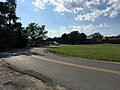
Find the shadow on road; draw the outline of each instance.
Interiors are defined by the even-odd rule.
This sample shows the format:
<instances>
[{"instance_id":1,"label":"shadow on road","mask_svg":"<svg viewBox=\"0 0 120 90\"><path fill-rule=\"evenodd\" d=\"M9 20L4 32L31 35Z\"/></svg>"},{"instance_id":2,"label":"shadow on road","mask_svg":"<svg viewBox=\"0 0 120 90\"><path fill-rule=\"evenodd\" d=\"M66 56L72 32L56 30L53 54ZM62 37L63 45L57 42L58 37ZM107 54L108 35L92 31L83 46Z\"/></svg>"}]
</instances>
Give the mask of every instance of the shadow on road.
<instances>
[{"instance_id":1,"label":"shadow on road","mask_svg":"<svg viewBox=\"0 0 120 90\"><path fill-rule=\"evenodd\" d=\"M36 53L38 52L33 52L32 49L17 49L15 50L9 51L0 53L0 57L5 58L12 57L13 56L17 56L24 55L29 56L33 55L46 56L44 54Z\"/></svg>"}]
</instances>

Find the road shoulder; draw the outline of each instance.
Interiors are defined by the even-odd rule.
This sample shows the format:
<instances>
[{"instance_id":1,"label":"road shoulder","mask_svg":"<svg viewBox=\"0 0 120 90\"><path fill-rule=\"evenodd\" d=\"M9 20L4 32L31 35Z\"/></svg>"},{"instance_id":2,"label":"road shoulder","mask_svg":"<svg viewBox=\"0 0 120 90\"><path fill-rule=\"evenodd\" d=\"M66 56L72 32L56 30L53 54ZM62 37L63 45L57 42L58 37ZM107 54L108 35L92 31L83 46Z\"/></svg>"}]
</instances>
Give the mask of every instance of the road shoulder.
<instances>
[{"instance_id":1,"label":"road shoulder","mask_svg":"<svg viewBox=\"0 0 120 90\"><path fill-rule=\"evenodd\" d=\"M24 74L20 72L18 72L14 70L9 68L9 65L4 62L0 59L0 90L67 90L63 87L58 85L50 86L38 79L32 76L25 74Z\"/></svg>"}]
</instances>

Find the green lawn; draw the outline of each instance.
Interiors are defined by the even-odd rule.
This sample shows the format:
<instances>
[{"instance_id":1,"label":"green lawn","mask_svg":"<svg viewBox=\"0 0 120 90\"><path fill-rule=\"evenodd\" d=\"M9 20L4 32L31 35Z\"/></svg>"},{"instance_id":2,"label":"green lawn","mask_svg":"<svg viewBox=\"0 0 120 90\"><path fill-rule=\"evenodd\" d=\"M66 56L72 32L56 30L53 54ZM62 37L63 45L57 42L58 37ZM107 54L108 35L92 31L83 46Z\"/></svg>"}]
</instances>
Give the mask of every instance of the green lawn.
<instances>
[{"instance_id":1,"label":"green lawn","mask_svg":"<svg viewBox=\"0 0 120 90\"><path fill-rule=\"evenodd\" d=\"M49 48L48 51L55 53L66 55L78 57L82 58L86 58L98 60L113 61L115 61L120 62L120 45L118 44L113 45L115 44L96 44L94 45L69 45L61 46L57 48Z\"/></svg>"}]
</instances>

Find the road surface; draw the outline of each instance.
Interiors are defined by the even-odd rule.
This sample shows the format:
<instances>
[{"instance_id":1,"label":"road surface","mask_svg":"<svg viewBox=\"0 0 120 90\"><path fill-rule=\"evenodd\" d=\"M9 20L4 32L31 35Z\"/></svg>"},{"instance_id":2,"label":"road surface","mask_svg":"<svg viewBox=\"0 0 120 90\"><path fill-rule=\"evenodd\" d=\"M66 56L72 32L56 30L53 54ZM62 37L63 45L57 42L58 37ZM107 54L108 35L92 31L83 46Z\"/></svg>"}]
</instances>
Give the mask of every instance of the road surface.
<instances>
[{"instance_id":1,"label":"road surface","mask_svg":"<svg viewBox=\"0 0 120 90\"><path fill-rule=\"evenodd\" d=\"M69 90L120 90L120 64L118 63L112 63L99 61L83 59L72 57L61 56L48 53L46 53L44 52L45 48L34 48L32 49L25 49L17 50L9 52L3 53L1 55L4 60L14 66L22 70L26 71L30 71L34 73L35 72L40 73L46 76L52 80L53 80L53 82L61 85L65 87Z\"/></svg>"}]
</instances>

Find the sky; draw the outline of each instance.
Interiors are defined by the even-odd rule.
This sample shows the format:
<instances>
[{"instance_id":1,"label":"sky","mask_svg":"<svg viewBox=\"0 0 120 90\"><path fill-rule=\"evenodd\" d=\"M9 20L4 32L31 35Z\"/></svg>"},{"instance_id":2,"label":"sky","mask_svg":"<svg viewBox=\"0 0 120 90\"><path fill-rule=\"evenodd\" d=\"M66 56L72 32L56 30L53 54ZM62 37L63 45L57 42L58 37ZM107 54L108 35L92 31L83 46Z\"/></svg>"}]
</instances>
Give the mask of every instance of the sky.
<instances>
[{"instance_id":1,"label":"sky","mask_svg":"<svg viewBox=\"0 0 120 90\"><path fill-rule=\"evenodd\" d=\"M34 22L38 23L41 25L46 25L46 29L48 32L47 36L48 35L50 37L58 37L62 35L64 33L69 33L72 31L79 31L80 33L84 33L88 35L98 32L104 35L105 36L109 36L116 35L120 34L120 0L17 0L17 11L16 9L17 16L21 18L19 21L21 21L23 25L24 26L26 27L29 23ZM5 0L1 0L3 1Z\"/></svg>"}]
</instances>

